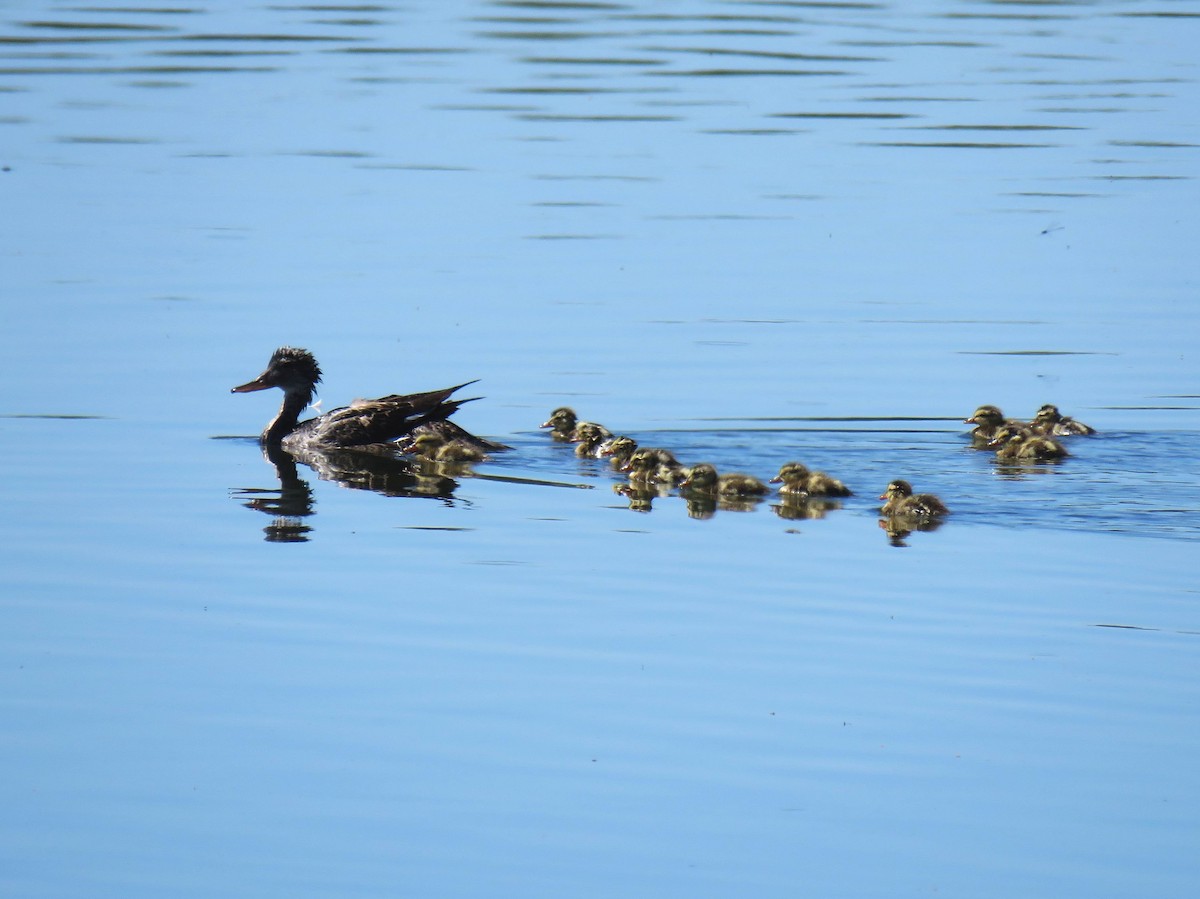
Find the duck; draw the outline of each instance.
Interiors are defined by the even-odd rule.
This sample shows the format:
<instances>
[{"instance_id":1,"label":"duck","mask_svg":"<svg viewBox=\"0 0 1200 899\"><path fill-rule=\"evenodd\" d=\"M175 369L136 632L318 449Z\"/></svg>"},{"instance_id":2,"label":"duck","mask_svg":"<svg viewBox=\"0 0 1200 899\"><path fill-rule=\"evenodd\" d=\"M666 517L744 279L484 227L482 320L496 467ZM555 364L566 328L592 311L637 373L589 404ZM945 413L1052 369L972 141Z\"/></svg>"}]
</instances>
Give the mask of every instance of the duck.
<instances>
[{"instance_id":1,"label":"duck","mask_svg":"<svg viewBox=\"0 0 1200 899\"><path fill-rule=\"evenodd\" d=\"M604 426L591 422L579 422L575 429L575 438L578 442L575 451L576 456L598 458L602 453L603 448L613 439L613 435Z\"/></svg>"},{"instance_id":2,"label":"duck","mask_svg":"<svg viewBox=\"0 0 1200 899\"><path fill-rule=\"evenodd\" d=\"M971 423L977 426L969 433L975 443L986 446L996 435L998 429L1005 426L1023 426L1023 423L1013 419L1006 419L999 407L992 405L982 405L973 412L972 416L965 419L963 423Z\"/></svg>"},{"instance_id":3,"label":"duck","mask_svg":"<svg viewBox=\"0 0 1200 899\"><path fill-rule=\"evenodd\" d=\"M702 463L693 467L679 486L691 493L727 497L742 497L766 495L771 489L761 481L750 475L738 473L719 475L715 467L707 463Z\"/></svg>"},{"instance_id":4,"label":"duck","mask_svg":"<svg viewBox=\"0 0 1200 899\"><path fill-rule=\"evenodd\" d=\"M907 480L897 479L890 482L879 499L886 501L879 511L886 516L908 516L916 518L924 518L940 516L948 513L949 509L937 496L930 494L914 494L912 486Z\"/></svg>"},{"instance_id":5,"label":"duck","mask_svg":"<svg viewBox=\"0 0 1200 899\"><path fill-rule=\"evenodd\" d=\"M1088 425L1061 414L1057 406L1050 404L1043 404L1036 413L1031 423L1032 430L1038 435L1050 437L1061 436L1092 435L1096 433L1095 429Z\"/></svg>"},{"instance_id":6,"label":"duck","mask_svg":"<svg viewBox=\"0 0 1200 899\"><path fill-rule=\"evenodd\" d=\"M687 477L688 472L679 462L671 451L660 448L639 448L631 456L625 468L631 484L665 484L674 486Z\"/></svg>"},{"instance_id":7,"label":"duck","mask_svg":"<svg viewBox=\"0 0 1200 899\"><path fill-rule=\"evenodd\" d=\"M572 408L563 406L553 410L547 420L540 425L540 429L550 429L552 439L567 442L572 441L578 418L576 413Z\"/></svg>"},{"instance_id":8,"label":"duck","mask_svg":"<svg viewBox=\"0 0 1200 899\"><path fill-rule=\"evenodd\" d=\"M1060 459L1070 455L1064 446L1052 438L1038 435L1027 429L1001 429L991 446L996 449L997 460L1006 461L1044 461Z\"/></svg>"},{"instance_id":9,"label":"duck","mask_svg":"<svg viewBox=\"0 0 1200 899\"><path fill-rule=\"evenodd\" d=\"M785 496L831 496L840 497L851 496L852 492L840 481L820 472L812 472L804 464L797 462L790 462L783 465L776 476L770 479L770 483L782 483L778 493Z\"/></svg>"},{"instance_id":10,"label":"duck","mask_svg":"<svg viewBox=\"0 0 1200 899\"><path fill-rule=\"evenodd\" d=\"M447 440L443 435L435 433L422 433L413 438L406 447L406 451L428 461L443 462L479 462L489 460L488 455L479 447L458 439Z\"/></svg>"},{"instance_id":11,"label":"duck","mask_svg":"<svg viewBox=\"0 0 1200 899\"><path fill-rule=\"evenodd\" d=\"M232 393L247 393L278 387L285 393L280 410L261 434L260 441L265 447L298 450L305 448L351 448L391 442L403 437L423 432L439 433L450 439L460 439L485 449L497 450L509 448L475 436L447 420L461 405L474 399L451 399L453 393L477 381L472 381L439 390L403 395L396 394L370 400L356 399L349 406L337 408L313 418L299 422L300 413L310 404L322 377L322 372L313 354L307 349L283 346L274 351L265 370L256 379L230 389Z\"/></svg>"},{"instance_id":12,"label":"duck","mask_svg":"<svg viewBox=\"0 0 1200 899\"><path fill-rule=\"evenodd\" d=\"M623 470L638 447L637 443L633 438L622 435L613 438L602 445L599 451L600 456L609 458L613 469Z\"/></svg>"}]
</instances>

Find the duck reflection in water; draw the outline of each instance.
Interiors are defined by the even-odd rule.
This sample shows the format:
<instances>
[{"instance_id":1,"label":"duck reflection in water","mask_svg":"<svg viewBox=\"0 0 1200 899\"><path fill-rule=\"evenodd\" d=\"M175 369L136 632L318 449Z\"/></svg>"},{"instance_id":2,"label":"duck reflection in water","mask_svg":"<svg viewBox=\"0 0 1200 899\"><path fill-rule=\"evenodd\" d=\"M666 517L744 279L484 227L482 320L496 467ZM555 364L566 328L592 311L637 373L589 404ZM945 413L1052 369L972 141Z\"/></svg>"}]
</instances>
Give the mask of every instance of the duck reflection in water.
<instances>
[{"instance_id":1,"label":"duck reflection in water","mask_svg":"<svg viewBox=\"0 0 1200 899\"><path fill-rule=\"evenodd\" d=\"M262 488L244 488L234 491L247 507L273 516L273 522L264 529L267 542L305 542L312 529L302 521L315 514L313 492L307 481L299 476L297 461L315 470L319 479L330 481L351 489L369 490L386 496L435 498L450 504L459 482L442 471L426 471L419 461L402 458L383 448L373 452L368 448L340 449L311 446L290 452L278 446L263 446L264 457L274 465L280 485L278 490Z\"/></svg>"},{"instance_id":2,"label":"duck reflection in water","mask_svg":"<svg viewBox=\"0 0 1200 899\"><path fill-rule=\"evenodd\" d=\"M276 496L267 496L275 491L245 489L237 492L248 499L246 506L274 516L274 522L266 529L268 542L293 542L306 540L310 528L300 522L313 514L313 495L306 481L298 476L297 461L311 467L322 480L330 480L349 488L369 490L391 496L435 497L448 501L458 483L444 474L424 471L414 462L401 458L393 441L405 437L418 438L424 434L484 451L499 451L508 447L475 436L447 420L466 400L451 399L452 393L473 382L418 394L391 395L372 400L360 400L302 422L298 418L311 401L322 374L314 356L306 350L284 346L274 352L265 371L254 380L233 388L231 392L246 393L277 387L285 393L281 409L259 437L265 456L275 467L281 486Z\"/></svg>"}]
</instances>

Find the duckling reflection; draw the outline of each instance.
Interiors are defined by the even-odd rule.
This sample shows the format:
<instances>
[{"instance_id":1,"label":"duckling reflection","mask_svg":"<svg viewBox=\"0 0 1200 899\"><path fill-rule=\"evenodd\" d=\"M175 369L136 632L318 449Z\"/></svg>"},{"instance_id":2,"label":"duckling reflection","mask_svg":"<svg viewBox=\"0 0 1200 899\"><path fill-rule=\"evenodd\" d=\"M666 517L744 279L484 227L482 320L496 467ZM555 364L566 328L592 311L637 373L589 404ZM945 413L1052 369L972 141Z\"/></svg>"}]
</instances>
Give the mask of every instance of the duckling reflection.
<instances>
[{"instance_id":1,"label":"duckling reflection","mask_svg":"<svg viewBox=\"0 0 1200 899\"><path fill-rule=\"evenodd\" d=\"M879 519L878 526L885 531L891 545L900 547L907 546L906 539L913 531L931 532L941 527L944 522L941 517L931 517L900 512Z\"/></svg>"},{"instance_id":2,"label":"duckling reflection","mask_svg":"<svg viewBox=\"0 0 1200 899\"><path fill-rule=\"evenodd\" d=\"M1049 437L1087 435L1094 435L1097 431L1088 425L1061 414L1057 406L1050 404L1046 404L1040 407L1031 423L1031 428L1035 434Z\"/></svg>"},{"instance_id":3,"label":"duckling reflection","mask_svg":"<svg viewBox=\"0 0 1200 899\"><path fill-rule=\"evenodd\" d=\"M779 495L781 502L771 505L772 509L778 517L787 520L815 520L825 518L830 511L841 509L843 505L840 500L833 498L810 496L806 494L786 494L781 491Z\"/></svg>"},{"instance_id":4,"label":"duckling reflection","mask_svg":"<svg viewBox=\"0 0 1200 899\"><path fill-rule=\"evenodd\" d=\"M670 486L666 484L632 481L625 484L613 484L613 492L624 497L628 500L628 506L632 511L645 512L650 512L655 499L666 497L670 495Z\"/></svg>"}]
</instances>

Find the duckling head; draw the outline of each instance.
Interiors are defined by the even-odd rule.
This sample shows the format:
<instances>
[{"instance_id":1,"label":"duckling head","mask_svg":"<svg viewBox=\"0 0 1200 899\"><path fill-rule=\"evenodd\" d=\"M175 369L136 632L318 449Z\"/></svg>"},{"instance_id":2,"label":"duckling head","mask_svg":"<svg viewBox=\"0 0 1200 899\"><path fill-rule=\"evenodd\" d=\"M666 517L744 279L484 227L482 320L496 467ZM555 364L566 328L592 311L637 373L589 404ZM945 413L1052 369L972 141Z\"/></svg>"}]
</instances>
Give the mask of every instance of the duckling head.
<instances>
[{"instance_id":1,"label":"duckling head","mask_svg":"<svg viewBox=\"0 0 1200 899\"><path fill-rule=\"evenodd\" d=\"M973 413L971 417L964 419L964 423L970 423L985 426L995 426L1003 423L1004 419L1004 415L998 407L993 405L984 405L977 408Z\"/></svg>"},{"instance_id":2,"label":"duckling head","mask_svg":"<svg viewBox=\"0 0 1200 899\"><path fill-rule=\"evenodd\" d=\"M418 455L431 456L440 448L446 444L446 440L439 434L428 432L424 432L419 434L413 438L409 445L410 451Z\"/></svg>"},{"instance_id":3,"label":"duckling head","mask_svg":"<svg viewBox=\"0 0 1200 899\"><path fill-rule=\"evenodd\" d=\"M707 463L701 463L692 467L686 478L681 482L680 486L697 490L709 490L715 488L718 481L718 475L714 466Z\"/></svg>"},{"instance_id":4,"label":"duckling head","mask_svg":"<svg viewBox=\"0 0 1200 899\"><path fill-rule=\"evenodd\" d=\"M553 410L549 418L538 427L543 428L550 428L558 432L569 432L573 430L578 419L574 410L569 407L560 407Z\"/></svg>"},{"instance_id":5,"label":"duckling head","mask_svg":"<svg viewBox=\"0 0 1200 899\"><path fill-rule=\"evenodd\" d=\"M804 464L797 462L790 462L783 465L776 476L770 479L770 483L800 484L806 481L810 474L809 470Z\"/></svg>"},{"instance_id":6,"label":"duckling head","mask_svg":"<svg viewBox=\"0 0 1200 899\"><path fill-rule=\"evenodd\" d=\"M636 451L638 446L635 440L627 436L618 436L601 449L601 456L626 456L630 455Z\"/></svg>"},{"instance_id":7,"label":"duckling head","mask_svg":"<svg viewBox=\"0 0 1200 899\"><path fill-rule=\"evenodd\" d=\"M896 500L906 498L913 495L913 489L910 483L902 479L897 479L890 482L887 486L883 494L878 497L882 500Z\"/></svg>"}]
</instances>

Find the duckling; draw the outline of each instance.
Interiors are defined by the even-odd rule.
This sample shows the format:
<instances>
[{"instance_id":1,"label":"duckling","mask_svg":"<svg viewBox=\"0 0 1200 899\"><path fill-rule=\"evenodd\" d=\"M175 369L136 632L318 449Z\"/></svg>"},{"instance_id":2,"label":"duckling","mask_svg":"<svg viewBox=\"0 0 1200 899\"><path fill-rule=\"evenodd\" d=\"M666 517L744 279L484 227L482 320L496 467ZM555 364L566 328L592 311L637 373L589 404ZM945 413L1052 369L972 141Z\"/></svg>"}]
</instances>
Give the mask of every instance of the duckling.
<instances>
[{"instance_id":1,"label":"duckling","mask_svg":"<svg viewBox=\"0 0 1200 899\"><path fill-rule=\"evenodd\" d=\"M853 493L840 481L820 472L813 472L800 462L791 462L783 465L776 476L769 483L783 483L778 492L783 495L826 496L849 496Z\"/></svg>"},{"instance_id":2,"label":"duckling","mask_svg":"<svg viewBox=\"0 0 1200 899\"><path fill-rule=\"evenodd\" d=\"M991 445L996 449L997 460L1008 461L1020 460L1025 461L1041 461L1061 459L1068 455L1066 448L1057 441L1049 437L1037 435L1028 430L1023 429L1008 431L1002 430Z\"/></svg>"},{"instance_id":3,"label":"duckling","mask_svg":"<svg viewBox=\"0 0 1200 899\"><path fill-rule=\"evenodd\" d=\"M602 457L610 457L611 464L614 469L623 470L638 447L635 440L627 436L618 436L601 445L599 453Z\"/></svg>"},{"instance_id":4,"label":"duckling","mask_svg":"<svg viewBox=\"0 0 1200 899\"><path fill-rule=\"evenodd\" d=\"M668 484L673 486L685 477L687 472L670 451L659 448L640 448L632 454L625 468L631 483L652 484Z\"/></svg>"},{"instance_id":5,"label":"duckling","mask_svg":"<svg viewBox=\"0 0 1200 899\"><path fill-rule=\"evenodd\" d=\"M551 429L551 437L555 440L563 442L573 441L578 419L574 410L569 407L560 407L553 410L549 418L538 427Z\"/></svg>"},{"instance_id":6,"label":"duckling","mask_svg":"<svg viewBox=\"0 0 1200 899\"><path fill-rule=\"evenodd\" d=\"M1058 436L1091 435L1096 433L1095 429L1070 417L1061 415L1059 410L1054 404L1046 404L1040 407L1031 423L1031 427L1036 434L1049 437Z\"/></svg>"},{"instance_id":7,"label":"duckling","mask_svg":"<svg viewBox=\"0 0 1200 899\"><path fill-rule=\"evenodd\" d=\"M576 455L582 457L600 457L602 448L607 442L612 440L612 434L601 425L591 422L580 422L576 425L574 439L578 441L575 451Z\"/></svg>"},{"instance_id":8,"label":"duckling","mask_svg":"<svg viewBox=\"0 0 1200 899\"><path fill-rule=\"evenodd\" d=\"M915 518L941 516L950 511L939 498L931 494L914 494L911 484L905 480L897 479L889 483L884 493L878 498L886 501L879 511L886 516L910 516Z\"/></svg>"},{"instance_id":9,"label":"duckling","mask_svg":"<svg viewBox=\"0 0 1200 899\"><path fill-rule=\"evenodd\" d=\"M440 462L473 462L486 461L489 457L481 449L461 440L448 440L440 434L430 433L420 433L407 445L406 451L426 460Z\"/></svg>"},{"instance_id":10,"label":"duckling","mask_svg":"<svg viewBox=\"0 0 1200 899\"><path fill-rule=\"evenodd\" d=\"M977 408L970 418L964 419L964 423L971 423L977 426L969 433L976 444L986 446L995 436L998 429L1005 426L1024 426L1021 422L1011 419L1006 419L1000 409L993 405L984 405Z\"/></svg>"},{"instance_id":11,"label":"duckling","mask_svg":"<svg viewBox=\"0 0 1200 899\"><path fill-rule=\"evenodd\" d=\"M770 488L758 479L746 474L734 473L719 475L713 465L702 463L693 467L685 479L680 483L680 487L692 493L726 497L760 496L770 492Z\"/></svg>"}]
</instances>

